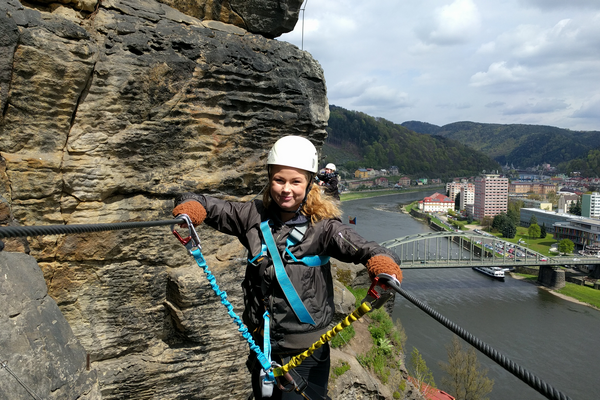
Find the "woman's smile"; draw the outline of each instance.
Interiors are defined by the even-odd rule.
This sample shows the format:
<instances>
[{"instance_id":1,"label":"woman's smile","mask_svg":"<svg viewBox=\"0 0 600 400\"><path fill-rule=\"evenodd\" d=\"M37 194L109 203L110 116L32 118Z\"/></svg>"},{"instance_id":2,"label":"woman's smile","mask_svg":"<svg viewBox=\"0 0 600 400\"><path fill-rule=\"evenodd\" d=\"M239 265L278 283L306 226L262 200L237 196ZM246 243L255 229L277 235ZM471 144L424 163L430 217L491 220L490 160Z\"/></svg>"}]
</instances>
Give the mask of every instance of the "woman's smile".
<instances>
[{"instance_id":1,"label":"woman's smile","mask_svg":"<svg viewBox=\"0 0 600 400\"><path fill-rule=\"evenodd\" d=\"M308 182L306 174L303 170L291 167L277 165L273 165L271 172L271 180L270 184L271 196L278 206L285 211L292 212L296 212L298 208L304 199Z\"/></svg>"}]
</instances>

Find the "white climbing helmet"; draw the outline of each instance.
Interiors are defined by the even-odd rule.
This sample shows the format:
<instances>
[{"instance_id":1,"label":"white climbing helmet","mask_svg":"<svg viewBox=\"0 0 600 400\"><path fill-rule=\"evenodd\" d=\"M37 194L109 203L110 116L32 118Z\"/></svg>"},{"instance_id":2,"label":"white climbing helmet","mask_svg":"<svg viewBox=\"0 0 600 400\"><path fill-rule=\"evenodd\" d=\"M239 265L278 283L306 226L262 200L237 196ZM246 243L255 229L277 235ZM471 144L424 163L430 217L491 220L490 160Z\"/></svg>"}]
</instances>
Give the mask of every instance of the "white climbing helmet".
<instances>
[{"instance_id":1,"label":"white climbing helmet","mask_svg":"<svg viewBox=\"0 0 600 400\"><path fill-rule=\"evenodd\" d=\"M336 171L336 166L332 163L328 163L325 167L325 169L331 169L332 171Z\"/></svg>"},{"instance_id":2,"label":"white climbing helmet","mask_svg":"<svg viewBox=\"0 0 600 400\"><path fill-rule=\"evenodd\" d=\"M278 165L291 167L301 169L313 173L317 173L318 157L316 148L308 139L298 136L286 136L277 140L269 152L267 160L267 165Z\"/></svg>"}]
</instances>

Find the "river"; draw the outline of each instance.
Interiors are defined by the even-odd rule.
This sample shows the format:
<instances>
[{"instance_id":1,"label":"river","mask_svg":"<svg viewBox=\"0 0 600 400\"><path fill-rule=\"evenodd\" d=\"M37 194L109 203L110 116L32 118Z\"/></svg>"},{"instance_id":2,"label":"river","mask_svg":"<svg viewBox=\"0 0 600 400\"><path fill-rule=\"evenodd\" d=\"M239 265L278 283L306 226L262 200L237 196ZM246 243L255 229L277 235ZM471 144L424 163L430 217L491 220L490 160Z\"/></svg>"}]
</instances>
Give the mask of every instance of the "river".
<instances>
[{"instance_id":1,"label":"river","mask_svg":"<svg viewBox=\"0 0 600 400\"><path fill-rule=\"evenodd\" d=\"M600 399L600 388L596 382L598 375L597 365L600 355L596 335L600 333L600 311L562 299L530 283L507 277L504 282L496 281L465 267L464 269L404 270L403 288L534 375L573 399ZM406 203L434 194L432 190L420 192L405 193L375 198L355 200L342 203L345 224L350 216L357 218L356 231L367 239L381 242L402 236L431 231L425 224L397 211L397 205ZM437 386L443 390L442 378L445 374L438 364L447 361L446 346L451 342L453 333L401 296L397 296L392 317L400 320L408 337L405 352L408 361L413 348L417 348L434 376ZM488 372L487 377L495 381L490 400L533 400L545 397L478 351L478 361ZM470 346L462 341L464 350Z\"/></svg>"}]
</instances>

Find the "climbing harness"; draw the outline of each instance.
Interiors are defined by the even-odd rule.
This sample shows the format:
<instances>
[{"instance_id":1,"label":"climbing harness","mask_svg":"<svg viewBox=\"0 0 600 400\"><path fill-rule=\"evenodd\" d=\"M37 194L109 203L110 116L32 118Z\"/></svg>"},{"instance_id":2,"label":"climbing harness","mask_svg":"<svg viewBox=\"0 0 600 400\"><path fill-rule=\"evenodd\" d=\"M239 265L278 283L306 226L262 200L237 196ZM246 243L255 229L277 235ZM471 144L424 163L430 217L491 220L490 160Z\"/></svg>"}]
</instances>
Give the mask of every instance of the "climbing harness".
<instances>
[{"instance_id":1,"label":"climbing harness","mask_svg":"<svg viewBox=\"0 0 600 400\"><path fill-rule=\"evenodd\" d=\"M285 296L299 320L304 323L315 325L314 320L304 305L289 278L285 270L281 255L279 253L269 225L268 219L260 224L263 239L273 262L276 278L283 291ZM311 267L323 265L329 261L329 257L311 256L299 260L289 251L289 247L301 241L304 235L303 231L298 230L299 234L294 233L292 237L292 233L298 229L294 228L287 239L286 250L283 252L284 258L286 253L290 255L295 262L302 262Z\"/></svg>"}]
</instances>

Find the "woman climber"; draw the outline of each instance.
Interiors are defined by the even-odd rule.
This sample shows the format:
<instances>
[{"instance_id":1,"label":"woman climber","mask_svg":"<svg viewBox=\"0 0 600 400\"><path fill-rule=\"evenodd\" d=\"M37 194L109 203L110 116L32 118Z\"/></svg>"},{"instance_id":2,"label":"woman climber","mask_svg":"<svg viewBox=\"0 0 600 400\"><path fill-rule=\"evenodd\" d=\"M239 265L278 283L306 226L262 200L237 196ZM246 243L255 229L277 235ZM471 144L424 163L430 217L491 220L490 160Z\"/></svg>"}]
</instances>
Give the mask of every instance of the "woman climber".
<instances>
[{"instance_id":1,"label":"woman climber","mask_svg":"<svg viewBox=\"0 0 600 400\"><path fill-rule=\"evenodd\" d=\"M393 253L374 242L369 242L340 221L341 211L336 202L329 197L322 195L318 185L313 185L318 163L317 148L307 139L296 136L287 136L278 140L271 149L267 157L268 188L261 199L244 203L227 201L205 195L186 193L177 196L173 215L187 214L195 226L204 223L221 232L236 236L248 251L248 259L243 286L245 308L242 317L257 343L263 343L263 332L269 332L272 360L282 365L292 357L305 351L329 329L334 313L334 293L329 256L344 262L365 264L371 279L382 272L402 280L402 274ZM247 364L253 375L252 384L255 398L288 399L303 398L326 399L330 364L329 347L326 343L318 349L300 365L291 371L295 390L288 392L286 379L278 378L278 384L270 395L262 391L260 375L262 370L252 351ZM266 328L263 324L265 319L270 322Z\"/></svg>"}]
</instances>

